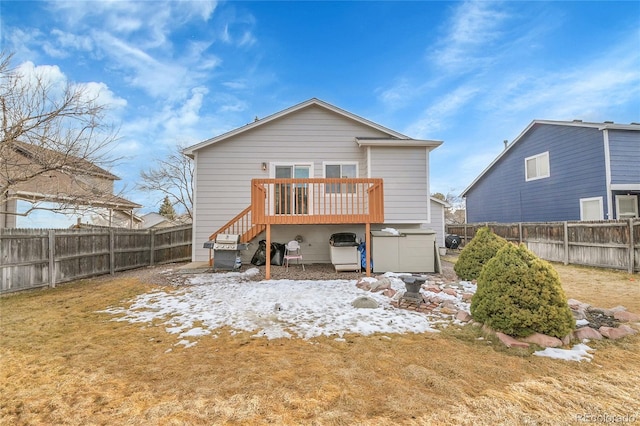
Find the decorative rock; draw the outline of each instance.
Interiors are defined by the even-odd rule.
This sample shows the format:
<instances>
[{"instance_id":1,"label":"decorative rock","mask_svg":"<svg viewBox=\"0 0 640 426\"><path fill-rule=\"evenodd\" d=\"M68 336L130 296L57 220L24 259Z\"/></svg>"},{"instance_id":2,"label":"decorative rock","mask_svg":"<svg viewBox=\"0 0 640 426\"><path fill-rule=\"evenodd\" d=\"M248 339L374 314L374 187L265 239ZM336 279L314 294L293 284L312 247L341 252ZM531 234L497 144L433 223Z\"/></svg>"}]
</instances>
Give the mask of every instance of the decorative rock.
<instances>
[{"instance_id":1,"label":"decorative rock","mask_svg":"<svg viewBox=\"0 0 640 426\"><path fill-rule=\"evenodd\" d=\"M427 285L427 286L423 288L427 291L435 293L438 293L442 291L439 286L433 285Z\"/></svg>"},{"instance_id":2,"label":"decorative rock","mask_svg":"<svg viewBox=\"0 0 640 426\"><path fill-rule=\"evenodd\" d=\"M586 319L586 315L584 311L582 310L574 310L572 309L571 311L575 320L582 320Z\"/></svg>"},{"instance_id":3,"label":"decorative rock","mask_svg":"<svg viewBox=\"0 0 640 426\"><path fill-rule=\"evenodd\" d=\"M622 322L636 322L640 321L640 315L636 314L626 311L615 311L613 315L614 318Z\"/></svg>"},{"instance_id":4,"label":"decorative rock","mask_svg":"<svg viewBox=\"0 0 640 426\"><path fill-rule=\"evenodd\" d=\"M448 309L457 311L458 309L454 303L453 301L447 300L442 303L442 307L444 308L448 308Z\"/></svg>"},{"instance_id":5,"label":"decorative rock","mask_svg":"<svg viewBox=\"0 0 640 426\"><path fill-rule=\"evenodd\" d=\"M357 298L350 304L356 308L374 309L379 307L378 302L375 300L369 297L365 296L361 296Z\"/></svg>"},{"instance_id":6,"label":"decorative rock","mask_svg":"<svg viewBox=\"0 0 640 426\"><path fill-rule=\"evenodd\" d=\"M457 291L455 289L451 288L446 288L442 291L446 294L452 296L457 296Z\"/></svg>"},{"instance_id":7,"label":"decorative rock","mask_svg":"<svg viewBox=\"0 0 640 426\"><path fill-rule=\"evenodd\" d=\"M468 322L472 320L470 313L461 310L457 312L456 317L459 320L463 322Z\"/></svg>"},{"instance_id":8,"label":"decorative rock","mask_svg":"<svg viewBox=\"0 0 640 426\"><path fill-rule=\"evenodd\" d=\"M511 348L512 347L527 348L530 346L528 343L519 341L513 338L512 337L500 332L496 332L495 334L502 343Z\"/></svg>"},{"instance_id":9,"label":"decorative rock","mask_svg":"<svg viewBox=\"0 0 640 426\"><path fill-rule=\"evenodd\" d=\"M356 287L357 287L366 291L370 291L371 287L371 282L365 279L361 279L356 283Z\"/></svg>"},{"instance_id":10,"label":"decorative rock","mask_svg":"<svg viewBox=\"0 0 640 426\"><path fill-rule=\"evenodd\" d=\"M396 291L396 290L389 288L390 289L385 289L382 294L387 297L392 298L394 297L397 292Z\"/></svg>"},{"instance_id":11,"label":"decorative rock","mask_svg":"<svg viewBox=\"0 0 640 426\"><path fill-rule=\"evenodd\" d=\"M454 315L458 312L456 311L458 310L447 307L443 307L440 309L440 313L448 315Z\"/></svg>"},{"instance_id":12,"label":"decorative rock","mask_svg":"<svg viewBox=\"0 0 640 426\"><path fill-rule=\"evenodd\" d=\"M389 278L385 277L383 277L372 283L371 283L370 287L370 291L374 292L381 291L392 288L391 287L391 282Z\"/></svg>"},{"instance_id":13,"label":"decorative rock","mask_svg":"<svg viewBox=\"0 0 640 426\"><path fill-rule=\"evenodd\" d=\"M619 339L625 337L630 334L628 330L618 327L617 328L602 326L598 330L603 336L613 340Z\"/></svg>"},{"instance_id":14,"label":"decorative rock","mask_svg":"<svg viewBox=\"0 0 640 426\"><path fill-rule=\"evenodd\" d=\"M624 330L630 334L632 335L637 333L638 331L625 324L622 324L618 326L618 328Z\"/></svg>"},{"instance_id":15,"label":"decorative rock","mask_svg":"<svg viewBox=\"0 0 640 426\"><path fill-rule=\"evenodd\" d=\"M574 335L576 339L582 340L584 339L601 340L603 337L598 331L590 327L583 327L574 331L573 335Z\"/></svg>"},{"instance_id":16,"label":"decorative rock","mask_svg":"<svg viewBox=\"0 0 640 426\"><path fill-rule=\"evenodd\" d=\"M520 340L530 343L536 344L543 347L553 347L553 348L562 346L562 341L558 338L546 335L539 333L535 333Z\"/></svg>"},{"instance_id":17,"label":"decorative rock","mask_svg":"<svg viewBox=\"0 0 640 426\"><path fill-rule=\"evenodd\" d=\"M441 304L443 301L442 299L436 296L428 296L425 298L428 302L437 304Z\"/></svg>"},{"instance_id":18,"label":"decorative rock","mask_svg":"<svg viewBox=\"0 0 640 426\"><path fill-rule=\"evenodd\" d=\"M567 334L569 335L564 336L561 340L563 345L568 345L571 343L572 337L572 333Z\"/></svg>"},{"instance_id":19,"label":"decorative rock","mask_svg":"<svg viewBox=\"0 0 640 426\"><path fill-rule=\"evenodd\" d=\"M579 300L573 299L568 299L567 303L572 310L581 310L583 311L589 308L591 305L587 303L580 302Z\"/></svg>"},{"instance_id":20,"label":"decorative rock","mask_svg":"<svg viewBox=\"0 0 640 426\"><path fill-rule=\"evenodd\" d=\"M462 300L467 302L471 301L472 298L474 294L472 293L462 293Z\"/></svg>"}]
</instances>

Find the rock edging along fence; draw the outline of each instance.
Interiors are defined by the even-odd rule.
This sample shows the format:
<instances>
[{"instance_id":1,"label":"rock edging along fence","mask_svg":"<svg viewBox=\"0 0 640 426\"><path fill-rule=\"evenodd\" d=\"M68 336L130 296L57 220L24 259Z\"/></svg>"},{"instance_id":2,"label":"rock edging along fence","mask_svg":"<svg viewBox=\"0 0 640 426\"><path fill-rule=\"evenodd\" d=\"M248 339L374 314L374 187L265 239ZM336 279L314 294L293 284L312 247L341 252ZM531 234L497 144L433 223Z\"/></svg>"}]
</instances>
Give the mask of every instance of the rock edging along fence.
<instances>
[{"instance_id":1,"label":"rock edging along fence","mask_svg":"<svg viewBox=\"0 0 640 426\"><path fill-rule=\"evenodd\" d=\"M505 224L499 223L489 223L446 225L446 233L461 236L463 245L472 239L479 228L487 226L496 234L512 242L523 243L540 258L563 263L625 270L629 273L640 272L640 219L587 222L580 221L572 222L516 223Z\"/></svg>"},{"instance_id":2,"label":"rock edging along fence","mask_svg":"<svg viewBox=\"0 0 640 426\"><path fill-rule=\"evenodd\" d=\"M47 286L54 288L56 284L82 278L171 262L187 261L191 259L192 233L191 224L176 227L151 230L137 230L113 228L69 229L0 229L0 294Z\"/></svg>"}]
</instances>

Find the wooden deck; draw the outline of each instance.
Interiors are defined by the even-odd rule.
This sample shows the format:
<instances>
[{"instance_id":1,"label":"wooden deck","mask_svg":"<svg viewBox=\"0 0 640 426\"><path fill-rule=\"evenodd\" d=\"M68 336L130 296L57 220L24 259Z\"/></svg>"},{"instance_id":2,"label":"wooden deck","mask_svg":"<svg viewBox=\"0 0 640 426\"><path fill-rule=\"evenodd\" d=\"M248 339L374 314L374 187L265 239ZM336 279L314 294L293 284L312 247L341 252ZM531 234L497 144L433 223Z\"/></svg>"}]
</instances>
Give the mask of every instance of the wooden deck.
<instances>
[{"instance_id":1,"label":"wooden deck","mask_svg":"<svg viewBox=\"0 0 640 426\"><path fill-rule=\"evenodd\" d=\"M292 224L365 224L366 251L370 254L370 245L369 236L371 223L384 223L384 196L382 179L352 178L294 178L292 179L253 179L251 183L251 205L209 237L213 241L218 234L240 234L242 242L248 242L260 233L266 230L266 257L270 259L271 225ZM266 267L266 279L270 279L270 266L268 261ZM367 260L367 277L371 272L368 258Z\"/></svg>"}]
</instances>

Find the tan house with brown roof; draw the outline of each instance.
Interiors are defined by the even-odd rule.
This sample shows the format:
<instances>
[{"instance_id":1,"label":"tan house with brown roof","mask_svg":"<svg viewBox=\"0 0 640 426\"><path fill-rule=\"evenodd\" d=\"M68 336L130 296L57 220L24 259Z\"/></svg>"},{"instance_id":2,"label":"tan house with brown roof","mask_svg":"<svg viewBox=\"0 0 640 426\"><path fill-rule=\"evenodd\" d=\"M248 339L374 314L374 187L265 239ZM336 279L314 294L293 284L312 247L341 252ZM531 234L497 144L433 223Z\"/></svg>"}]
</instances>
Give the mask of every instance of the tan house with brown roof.
<instances>
[{"instance_id":1,"label":"tan house with brown roof","mask_svg":"<svg viewBox=\"0 0 640 426\"><path fill-rule=\"evenodd\" d=\"M133 210L142 206L114 194L114 182L118 177L88 161L67 153L63 153L42 147L20 142L14 142L9 146L2 146L0 162L0 228L16 228L16 217L25 214L18 212L18 201L23 200L36 205L40 203L54 203L56 210L100 211L106 216L106 224L110 225L114 223L116 216L128 218L128 227L134 227L135 219Z\"/></svg>"}]
</instances>

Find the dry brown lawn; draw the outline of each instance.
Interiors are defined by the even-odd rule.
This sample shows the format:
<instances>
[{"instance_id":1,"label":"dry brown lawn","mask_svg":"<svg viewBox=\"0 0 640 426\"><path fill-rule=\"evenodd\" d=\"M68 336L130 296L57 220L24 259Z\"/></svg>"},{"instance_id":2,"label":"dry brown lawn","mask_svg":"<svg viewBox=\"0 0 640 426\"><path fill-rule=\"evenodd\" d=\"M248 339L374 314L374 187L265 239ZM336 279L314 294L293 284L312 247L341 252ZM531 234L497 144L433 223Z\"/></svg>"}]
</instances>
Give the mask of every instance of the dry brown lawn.
<instances>
[{"instance_id":1,"label":"dry brown lawn","mask_svg":"<svg viewBox=\"0 0 640 426\"><path fill-rule=\"evenodd\" d=\"M84 424L179 425L250 424L386 425L399 424L477 424L550 425L580 423L581 416L607 416L599 419L625 419L640 422L640 335L617 341L590 342L595 351L593 362L571 362L532 356L530 351L507 349L491 339L478 340L480 333L476 327L450 328L439 334L350 336L342 343L331 338L270 340L249 337L249 333L221 333L221 338L201 337L197 346L169 351L176 339L161 327L110 321L112 316L97 312L154 288L153 284L125 274L111 278L86 280L46 290L29 292L0 298L0 425ZM640 277L616 272L556 265L568 296L603 307L623 306L640 313Z\"/></svg>"}]
</instances>

